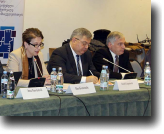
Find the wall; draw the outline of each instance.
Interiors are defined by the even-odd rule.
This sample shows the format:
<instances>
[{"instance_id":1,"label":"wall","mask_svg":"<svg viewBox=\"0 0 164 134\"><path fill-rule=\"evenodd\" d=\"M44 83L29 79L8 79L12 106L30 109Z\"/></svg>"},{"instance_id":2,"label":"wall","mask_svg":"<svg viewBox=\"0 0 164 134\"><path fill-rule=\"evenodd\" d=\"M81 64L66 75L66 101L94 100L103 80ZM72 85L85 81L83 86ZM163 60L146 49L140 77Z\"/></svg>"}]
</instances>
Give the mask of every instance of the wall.
<instances>
[{"instance_id":1,"label":"wall","mask_svg":"<svg viewBox=\"0 0 164 134\"><path fill-rule=\"evenodd\" d=\"M151 0L59 0L26 0L25 3L24 29L32 27L37 27L43 32L45 39L44 38L45 48L41 51L45 54L44 59L45 61L49 60L49 48L54 47L60 47L63 41L69 38L73 30L80 27L85 27L92 32L98 29L107 29L113 31L118 31L122 32L125 36L127 42L137 42L137 38L136 34L138 34L140 40L144 40L147 34L150 39L151 37Z\"/></svg>"}]
</instances>

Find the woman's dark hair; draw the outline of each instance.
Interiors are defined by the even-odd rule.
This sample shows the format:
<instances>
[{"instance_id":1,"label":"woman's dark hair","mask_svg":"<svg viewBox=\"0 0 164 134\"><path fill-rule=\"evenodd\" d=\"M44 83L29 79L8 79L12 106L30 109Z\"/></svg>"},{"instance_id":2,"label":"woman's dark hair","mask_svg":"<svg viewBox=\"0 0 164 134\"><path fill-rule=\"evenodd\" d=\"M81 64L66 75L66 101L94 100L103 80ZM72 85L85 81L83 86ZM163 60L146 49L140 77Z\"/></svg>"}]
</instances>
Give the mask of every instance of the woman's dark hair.
<instances>
[{"instance_id":1,"label":"woman's dark hair","mask_svg":"<svg viewBox=\"0 0 164 134\"><path fill-rule=\"evenodd\" d=\"M41 37L43 39L44 38L42 32L37 28L29 28L25 30L22 35L22 46L24 46L24 42L30 43L32 39L36 38L37 37Z\"/></svg>"}]
</instances>

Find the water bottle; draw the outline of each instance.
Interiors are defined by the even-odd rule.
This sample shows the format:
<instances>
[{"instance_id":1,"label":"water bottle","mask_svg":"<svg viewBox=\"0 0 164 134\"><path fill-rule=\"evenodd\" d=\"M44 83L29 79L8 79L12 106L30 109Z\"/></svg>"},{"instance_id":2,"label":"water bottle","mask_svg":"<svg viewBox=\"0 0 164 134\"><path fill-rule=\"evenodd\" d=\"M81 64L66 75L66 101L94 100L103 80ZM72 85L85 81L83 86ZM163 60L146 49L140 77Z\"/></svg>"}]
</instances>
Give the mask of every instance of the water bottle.
<instances>
[{"instance_id":1,"label":"water bottle","mask_svg":"<svg viewBox=\"0 0 164 134\"><path fill-rule=\"evenodd\" d=\"M8 78L7 71L3 71L3 74L1 78L1 90L2 98L6 98L7 96L7 88Z\"/></svg>"},{"instance_id":2,"label":"water bottle","mask_svg":"<svg viewBox=\"0 0 164 134\"><path fill-rule=\"evenodd\" d=\"M103 64L101 73L100 78L100 90L103 91L107 90L107 77L106 66L104 65Z\"/></svg>"},{"instance_id":3,"label":"water bottle","mask_svg":"<svg viewBox=\"0 0 164 134\"><path fill-rule=\"evenodd\" d=\"M13 72L11 71L9 76L7 90L7 99L14 99L15 93L15 89L16 85L15 84L15 80Z\"/></svg>"},{"instance_id":4,"label":"water bottle","mask_svg":"<svg viewBox=\"0 0 164 134\"><path fill-rule=\"evenodd\" d=\"M56 83L57 75L56 68L52 68L51 77L51 86L50 91L52 92L56 92Z\"/></svg>"},{"instance_id":5,"label":"water bottle","mask_svg":"<svg viewBox=\"0 0 164 134\"><path fill-rule=\"evenodd\" d=\"M62 71L62 67L59 67L57 77L56 91L58 93L63 93L63 86L64 80Z\"/></svg>"},{"instance_id":6,"label":"water bottle","mask_svg":"<svg viewBox=\"0 0 164 134\"><path fill-rule=\"evenodd\" d=\"M107 88L108 90L108 85L110 72L109 71L108 66L106 66L107 78Z\"/></svg>"},{"instance_id":7,"label":"water bottle","mask_svg":"<svg viewBox=\"0 0 164 134\"><path fill-rule=\"evenodd\" d=\"M151 69L149 63L150 62L146 62L146 65L144 71L144 81L145 85L151 86Z\"/></svg>"}]
</instances>

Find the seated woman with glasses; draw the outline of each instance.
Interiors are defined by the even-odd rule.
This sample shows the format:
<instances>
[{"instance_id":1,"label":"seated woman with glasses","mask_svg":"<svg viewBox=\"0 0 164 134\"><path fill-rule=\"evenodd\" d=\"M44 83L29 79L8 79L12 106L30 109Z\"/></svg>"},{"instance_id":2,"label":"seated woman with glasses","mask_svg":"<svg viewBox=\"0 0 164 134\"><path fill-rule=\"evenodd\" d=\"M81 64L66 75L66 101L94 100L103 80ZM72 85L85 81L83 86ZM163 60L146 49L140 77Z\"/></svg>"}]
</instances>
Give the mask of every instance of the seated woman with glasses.
<instances>
[{"instance_id":1,"label":"seated woman with glasses","mask_svg":"<svg viewBox=\"0 0 164 134\"><path fill-rule=\"evenodd\" d=\"M40 50L44 45L42 42L44 37L43 37L42 33L39 29L35 28L28 28L30 29L26 29L22 35L22 46L19 48L11 52L8 59L8 72L11 71L15 72L22 71L22 75L21 80L20 78L17 86L29 87L28 86L29 82L31 78L44 77L46 78L46 80L45 84L50 84L50 77L45 66L43 58L43 55Z\"/></svg>"}]
</instances>

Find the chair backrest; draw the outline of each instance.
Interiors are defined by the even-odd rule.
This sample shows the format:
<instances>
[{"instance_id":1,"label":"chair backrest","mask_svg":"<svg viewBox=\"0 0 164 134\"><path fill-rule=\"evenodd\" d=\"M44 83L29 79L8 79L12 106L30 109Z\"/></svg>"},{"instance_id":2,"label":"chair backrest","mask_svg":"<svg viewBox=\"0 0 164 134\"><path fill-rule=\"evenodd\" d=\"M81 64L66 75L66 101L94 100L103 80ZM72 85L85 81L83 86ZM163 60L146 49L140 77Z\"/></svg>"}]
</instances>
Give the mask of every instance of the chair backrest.
<instances>
[{"instance_id":1,"label":"chair backrest","mask_svg":"<svg viewBox=\"0 0 164 134\"><path fill-rule=\"evenodd\" d=\"M137 55L137 60L140 64L143 70L144 66L144 61L146 56L145 49L144 48L140 49L142 50L142 54L141 55Z\"/></svg>"},{"instance_id":2,"label":"chair backrest","mask_svg":"<svg viewBox=\"0 0 164 134\"><path fill-rule=\"evenodd\" d=\"M47 69L47 66L49 61L45 61L44 63Z\"/></svg>"},{"instance_id":3,"label":"chair backrest","mask_svg":"<svg viewBox=\"0 0 164 134\"><path fill-rule=\"evenodd\" d=\"M49 59L51 57L52 53L56 48L49 48Z\"/></svg>"},{"instance_id":4,"label":"chair backrest","mask_svg":"<svg viewBox=\"0 0 164 134\"><path fill-rule=\"evenodd\" d=\"M134 60L135 61L130 61L131 64L135 73L137 73L137 77L140 77L142 72L142 70L141 66L138 61Z\"/></svg>"},{"instance_id":5,"label":"chair backrest","mask_svg":"<svg viewBox=\"0 0 164 134\"><path fill-rule=\"evenodd\" d=\"M145 53L145 49L144 48L140 49L142 50L142 54L138 55L137 56L137 60L139 63L143 62L143 61L145 58L146 54Z\"/></svg>"},{"instance_id":6,"label":"chair backrest","mask_svg":"<svg viewBox=\"0 0 164 134\"><path fill-rule=\"evenodd\" d=\"M107 36L111 33L111 31L107 29L97 29L99 30L95 30L93 33L94 35L93 39L96 40L100 41L101 43L106 44L106 40Z\"/></svg>"}]
</instances>

